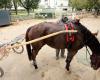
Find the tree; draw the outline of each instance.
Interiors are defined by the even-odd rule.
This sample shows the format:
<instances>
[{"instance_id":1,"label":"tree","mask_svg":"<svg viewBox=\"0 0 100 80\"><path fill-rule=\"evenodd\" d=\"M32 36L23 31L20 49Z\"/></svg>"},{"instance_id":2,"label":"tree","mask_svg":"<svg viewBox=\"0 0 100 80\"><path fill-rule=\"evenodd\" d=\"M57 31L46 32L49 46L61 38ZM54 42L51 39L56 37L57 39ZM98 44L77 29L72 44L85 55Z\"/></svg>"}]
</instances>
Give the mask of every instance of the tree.
<instances>
[{"instance_id":1,"label":"tree","mask_svg":"<svg viewBox=\"0 0 100 80\"><path fill-rule=\"evenodd\" d=\"M78 9L76 10L85 9L92 9L95 5L97 8L97 5L99 9L100 7L100 0L70 0L70 4L72 7Z\"/></svg>"},{"instance_id":2,"label":"tree","mask_svg":"<svg viewBox=\"0 0 100 80\"><path fill-rule=\"evenodd\" d=\"M39 0L32 0L32 8L34 12L34 9L38 8Z\"/></svg>"},{"instance_id":3,"label":"tree","mask_svg":"<svg viewBox=\"0 0 100 80\"><path fill-rule=\"evenodd\" d=\"M11 0L0 0L0 8L4 8L6 11L7 8L11 8Z\"/></svg>"},{"instance_id":4,"label":"tree","mask_svg":"<svg viewBox=\"0 0 100 80\"><path fill-rule=\"evenodd\" d=\"M77 10L81 9L81 5L82 6L80 2L82 0L70 0L70 4L72 7L73 8L77 9Z\"/></svg>"},{"instance_id":5,"label":"tree","mask_svg":"<svg viewBox=\"0 0 100 80\"><path fill-rule=\"evenodd\" d=\"M0 8L3 8L2 0L0 2Z\"/></svg>"},{"instance_id":6,"label":"tree","mask_svg":"<svg viewBox=\"0 0 100 80\"><path fill-rule=\"evenodd\" d=\"M16 15L18 14L18 8L17 10L18 6L19 0L13 0L13 4L15 9Z\"/></svg>"},{"instance_id":7,"label":"tree","mask_svg":"<svg viewBox=\"0 0 100 80\"><path fill-rule=\"evenodd\" d=\"M100 5L100 0L90 0L88 1L89 5L90 10L91 9L95 9L95 11L94 15L97 17L99 13Z\"/></svg>"},{"instance_id":8,"label":"tree","mask_svg":"<svg viewBox=\"0 0 100 80\"><path fill-rule=\"evenodd\" d=\"M97 17L100 13L100 0L70 0L70 4L72 7L73 8L74 8L78 10L85 9L91 11L92 11L92 9L96 10L94 12L95 17Z\"/></svg>"},{"instance_id":9,"label":"tree","mask_svg":"<svg viewBox=\"0 0 100 80\"><path fill-rule=\"evenodd\" d=\"M37 8L38 6L39 0L22 0L24 1L20 0L19 0L23 7L27 10L29 16L29 14L31 9L33 9L33 10Z\"/></svg>"}]
</instances>

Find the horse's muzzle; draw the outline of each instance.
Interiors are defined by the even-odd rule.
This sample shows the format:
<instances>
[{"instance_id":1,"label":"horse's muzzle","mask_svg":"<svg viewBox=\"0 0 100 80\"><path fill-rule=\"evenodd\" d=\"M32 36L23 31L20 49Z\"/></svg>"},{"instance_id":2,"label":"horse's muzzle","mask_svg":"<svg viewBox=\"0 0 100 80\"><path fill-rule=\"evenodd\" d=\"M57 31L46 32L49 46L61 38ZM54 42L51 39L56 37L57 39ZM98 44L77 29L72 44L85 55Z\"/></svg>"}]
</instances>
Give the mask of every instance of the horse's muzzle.
<instances>
[{"instance_id":1,"label":"horse's muzzle","mask_svg":"<svg viewBox=\"0 0 100 80\"><path fill-rule=\"evenodd\" d=\"M91 67L95 70L99 69L100 67L96 65L91 65Z\"/></svg>"}]
</instances>

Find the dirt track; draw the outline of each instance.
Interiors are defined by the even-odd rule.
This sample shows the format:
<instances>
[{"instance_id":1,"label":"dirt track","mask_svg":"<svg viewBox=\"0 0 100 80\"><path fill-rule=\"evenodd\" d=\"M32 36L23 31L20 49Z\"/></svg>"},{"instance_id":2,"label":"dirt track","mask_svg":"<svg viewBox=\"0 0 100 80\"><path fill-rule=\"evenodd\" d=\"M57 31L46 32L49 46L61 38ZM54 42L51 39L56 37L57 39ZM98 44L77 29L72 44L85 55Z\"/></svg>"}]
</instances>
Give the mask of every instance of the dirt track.
<instances>
[{"instance_id":1,"label":"dirt track","mask_svg":"<svg viewBox=\"0 0 100 80\"><path fill-rule=\"evenodd\" d=\"M14 53L15 52L11 52L8 57L4 58L1 62L0 60L0 66L4 69L5 73L5 74L0 80L100 80L100 70L96 71L93 70L88 64L90 63L86 60L85 52L85 48L81 49L78 53L73 60L71 64L71 73L68 73L65 69L65 59L60 58L59 60L56 60L55 55L55 49L51 48L46 45L40 50L38 57L37 55L37 61L39 69L37 70L35 70L31 63L29 61L27 57L26 50L25 50L23 54L19 55ZM0 32L1 40L10 40L19 35L25 33L26 29L30 26L39 23L37 22L41 22L41 20L25 20L27 21L23 21L15 23L15 24L8 27L0 28ZM100 31L100 18L94 19L96 18L89 17L91 18L85 18L80 21L90 30L90 31L95 32L98 30ZM99 35L97 37L99 40L100 42L100 32ZM79 53L83 53L85 55L83 55ZM50 21L55 21L53 20L47 20ZM84 65L85 64L86 64L88 65Z\"/></svg>"}]
</instances>

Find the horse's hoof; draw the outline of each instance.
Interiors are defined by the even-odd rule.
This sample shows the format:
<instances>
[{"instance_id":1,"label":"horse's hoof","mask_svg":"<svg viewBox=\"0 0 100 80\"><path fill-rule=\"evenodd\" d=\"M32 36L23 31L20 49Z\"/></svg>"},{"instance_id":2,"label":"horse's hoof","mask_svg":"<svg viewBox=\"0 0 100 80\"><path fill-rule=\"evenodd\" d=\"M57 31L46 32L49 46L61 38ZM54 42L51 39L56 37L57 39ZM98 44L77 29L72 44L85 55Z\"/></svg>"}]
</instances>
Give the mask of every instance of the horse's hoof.
<instances>
[{"instance_id":1,"label":"horse's hoof","mask_svg":"<svg viewBox=\"0 0 100 80\"><path fill-rule=\"evenodd\" d=\"M70 72L69 68L66 68L68 72L69 70Z\"/></svg>"},{"instance_id":2,"label":"horse's hoof","mask_svg":"<svg viewBox=\"0 0 100 80\"><path fill-rule=\"evenodd\" d=\"M56 60L60 59L58 58L60 57L56 57Z\"/></svg>"},{"instance_id":3,"label":"horse's hoof","mask_svg":"<svg viewBox=\"0 0 100 80\"><path fill-rule=\"evenodd\" d=\"M66 68L66 71L69 75L71 72L69 68Z\"/></svg>"},{"instance_id":4,"label":"horse's hoof","mask_svg":"<svg viewBox=\"0 0 100 80\"><path fill-rule=\"evenodd\" d=\"M34 65L35 69L38 69L37 65Z\"/></svg>"},{"instance_id":5,"label":"horse's hoof","mask_svg":"<svg viewBox=\"0 0 100 80\"><path fill-rule=\"evenodd\" d=\"M61 58L66 58L66 56L65 55L61 55Z\"/></svg>"},{"instance_id":6,"label":"horse's hoof","mask_svg":"<svg viewBox=\"0 0 100 80\"><path fill-rule=\"evenodd\" d=\"M69 72L67 69L67 73L70 74L71 73L70 69Z\"/></svg>"},{"instance_id":7,"label":"horse's hoof","mask_svg":"<svg viewBox=\"0 0 100 80\"><path fill-rule=\"evenodd\" d=\"M4 73L3 69L0 67L0 77L3 77Z\"/></svg>"},{"instance_id":8,"label":"horse's hoof","mask_svg":"<svg viewBox=\"0 0 100 80\"><path fill-rule=\"evenodd\" d=\"M68 70L66 71L69 71L69 66L64 67Z\"/></svg>"}]
</instances>

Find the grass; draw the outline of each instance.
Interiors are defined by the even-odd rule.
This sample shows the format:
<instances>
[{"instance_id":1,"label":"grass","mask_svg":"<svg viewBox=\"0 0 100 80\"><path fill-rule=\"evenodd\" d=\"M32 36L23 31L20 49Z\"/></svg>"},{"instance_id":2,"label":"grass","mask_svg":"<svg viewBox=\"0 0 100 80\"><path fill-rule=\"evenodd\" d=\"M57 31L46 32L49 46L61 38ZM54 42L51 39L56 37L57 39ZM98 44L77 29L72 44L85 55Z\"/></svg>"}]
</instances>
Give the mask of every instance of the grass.
<instances>
[{"instance_id":1,"label":"grass","mask_svg":"<svg viewBox=\"0 0 100 80\"><path fill-rule=\"evenodd\" d=\"M33 19L34 17L34 13L30 13L28 16L28 13L24 10L20 11L19 10L17 15L16 15L15 11L11 11L11 21L24 20L29 19Z\"/></svg>"}]
</instances>

